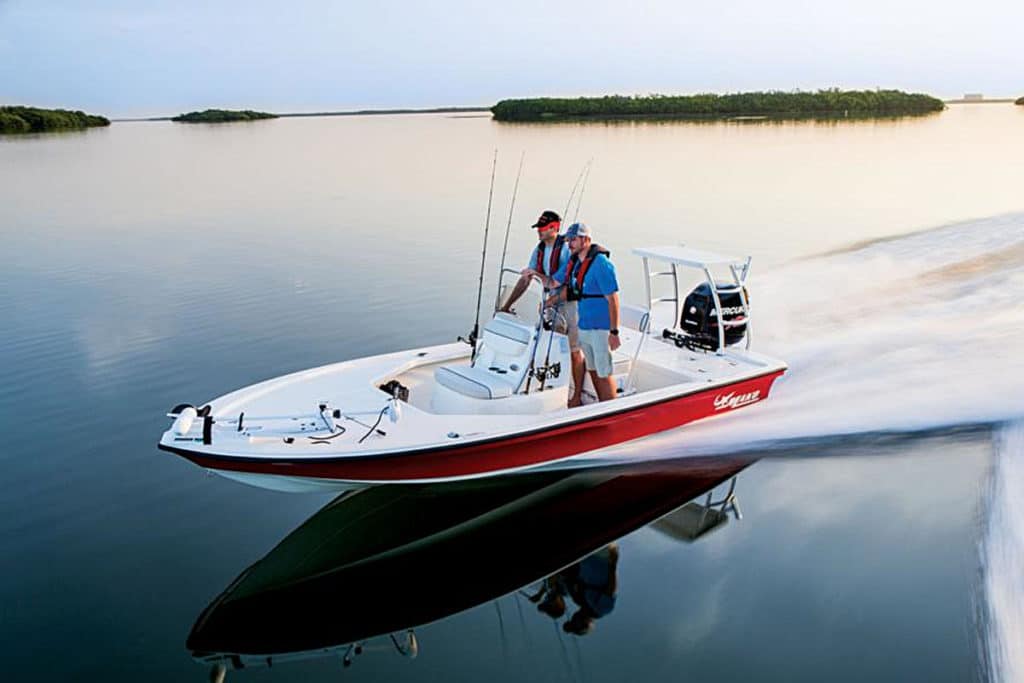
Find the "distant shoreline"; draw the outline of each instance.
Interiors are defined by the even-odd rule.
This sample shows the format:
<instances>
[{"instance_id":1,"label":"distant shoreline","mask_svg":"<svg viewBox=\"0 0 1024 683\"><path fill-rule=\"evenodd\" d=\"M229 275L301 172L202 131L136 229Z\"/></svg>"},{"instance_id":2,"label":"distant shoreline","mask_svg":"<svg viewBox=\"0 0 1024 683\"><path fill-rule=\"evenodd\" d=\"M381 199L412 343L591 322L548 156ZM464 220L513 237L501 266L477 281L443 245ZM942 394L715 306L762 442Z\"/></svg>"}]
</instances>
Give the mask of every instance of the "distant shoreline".
<instances>
[{"instance_id":1,"label":"distant shoreline","mask_svg":"<svg viewBox=\"0 0 1024 683\"><path fill-rule=\"evenodd\" d=\"M720 94L623 96L615 95L596 97L559 98L544 97L501 100L491 110L496 121L514 123L623 119L648 119L652 118L705 120L760 116L776 119L815 117L854 118L926 115L943 110L945 106L941 100L922 93L908 93L896 90L850 90L826 89L814 92L796 91L761 91Z\"/></svg>"},{"instance_id":2,"label":"distant shoreline","mask_svg":"<svg viewBox=\"0 0 1024 683\"><path fill-rule=\"evenodd\" d=\"M276 113L275 117L284 118L317 117L354 116L366 116L400 114L468 113L480 113L485 112L490 113L490 107L483 106L479 107L444 107L424 109L409 108L391 109L375 109L319 112L306 112ZM173 120L174 116L162 116L160 117L149 117L115 118L110 120L116 122L132 122L169 121Z\"/></svg>"},{"instance_id":3,"label":"distant shoreline","mask_svg":"<svg viewBox=\"0 0 1024 683\"><path fill-rule=\"evenodd\" d=\"M201 111L194 111L175 116L170 120L180 123L220 123L247 122L279 118L276 114L251 110L234 110L208 109Z\"/></svg>"},{"instance_id":4,"label":"distant shoreline","mask_svg":"<svg viewBox=\"0 0 1024 683\"><path fill-rule=\"evenodd\" d=\"M17 106L0 106L0 135L18 135L32 133L42 133L81 130L88 128L110 126L110 120L101 116L85 113L79 110L49 109Z\"/></svg>"},{"instance_id":5,"label":"distant shoreline","mask_svg":"<svg viewBox=\"0 0 1024 683\"><path fill-rule=\"evenodd\" d=\"M974 99L969 99L960 98L943 101L947 104L981 104L1004 103L1015 103L1015 98L996 98Z\"/></svg>"},{"instance_id":6,"label":"distant shoreline","mask_svg":"<svg viewBox=\"0 0 1024 683\"><path fill-rule=\"evenodd\" d=\"M375 109L311 112L290 112L273 114L279 118L334 117L427 114L492 114L492 107L484 106L453 106L451 107ZM751 119L772 119L778 116L777 111L767 114L723 116L719 115L701 116L665 116L666 119L702 118L723 118L736 120ZM943 100L944 104L982 104L1015 103L1015 98L967 99L960 98ZM171 121L176 117L169 116L139 117L126 117L110 118L110 122L148 122ZM617 118L648 118L651 114L631 115L626 114L594 118L619 119Z\"/></svg>"}]
</instances>

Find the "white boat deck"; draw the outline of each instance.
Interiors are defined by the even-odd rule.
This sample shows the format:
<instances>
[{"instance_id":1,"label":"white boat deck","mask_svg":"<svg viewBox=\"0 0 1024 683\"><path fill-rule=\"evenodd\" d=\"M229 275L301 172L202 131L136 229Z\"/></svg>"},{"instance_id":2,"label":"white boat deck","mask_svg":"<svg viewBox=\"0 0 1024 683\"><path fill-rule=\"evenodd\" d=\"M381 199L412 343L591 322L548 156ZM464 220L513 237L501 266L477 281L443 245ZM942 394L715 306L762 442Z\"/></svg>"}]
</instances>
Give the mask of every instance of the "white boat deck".
<instances>
[{"instance_id":1,"label":"white boat deck","mask_svg":"<svg viewBox=\"0 0 1024 683\"><path fill-rule=\"evenodd\" d=\"M722 355L677 347L654 332L645 340L634 371L634 391L615 400L614 405L593 402L577 408L565 408L538 414L462 414L440 415L430 411L430 394L434 385L433 370L442 365L469 364L470 347L460 342L336 363L276 378L231 393L210 402L216 424L213 448L200 444L201 420L193 426L187 448L198 451L210 448L220 454L256 457L283 454L307 458L367 455L405 449L429 447L511 434L536 427L550 427L635 404L723 385L769 370L780 363L747 351L728 351ZM371 429L390 399L378 386L396 377L411 391L409 401L401 404L401 419L394 424L384 414L377 427L383 434ZM636 330L622 329L622 348L615 354L623 381L642 335ZM324 440L326 428L318 413L318 406L325 403L343 414L336 422L345 432ZM163 443L174 445L174 433L167 431ZM242 432L237 431L237 421L244 412ZM284 437L292 436L292 443L285 445Z\"/></svg>"}]
</instances>

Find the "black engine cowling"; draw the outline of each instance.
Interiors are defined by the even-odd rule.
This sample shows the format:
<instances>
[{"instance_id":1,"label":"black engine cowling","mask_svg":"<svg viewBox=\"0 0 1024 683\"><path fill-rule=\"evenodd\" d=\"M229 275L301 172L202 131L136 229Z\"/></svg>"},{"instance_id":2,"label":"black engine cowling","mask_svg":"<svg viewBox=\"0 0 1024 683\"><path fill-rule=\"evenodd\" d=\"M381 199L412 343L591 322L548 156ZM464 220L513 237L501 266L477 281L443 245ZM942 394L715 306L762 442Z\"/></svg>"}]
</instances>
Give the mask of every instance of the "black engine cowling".
<instances>
[{"instance_id":1,"label":"black engine cowling","mask_svg":"<svg viewBox=\"0 0 1024 683\"><path fill-rule=\"evenodd\" d=\"M719 318L709 284L705 281L693 289L684 301L680 322L680 327L685 333L684 341L686 345L711 350L717 349L719 344ZM725 322L725 342L727 346L735 344L742 340L746 332L747 320L739 288L735 284L715 283L722 309L722 318Z\"/></svg>"}]
</instances>

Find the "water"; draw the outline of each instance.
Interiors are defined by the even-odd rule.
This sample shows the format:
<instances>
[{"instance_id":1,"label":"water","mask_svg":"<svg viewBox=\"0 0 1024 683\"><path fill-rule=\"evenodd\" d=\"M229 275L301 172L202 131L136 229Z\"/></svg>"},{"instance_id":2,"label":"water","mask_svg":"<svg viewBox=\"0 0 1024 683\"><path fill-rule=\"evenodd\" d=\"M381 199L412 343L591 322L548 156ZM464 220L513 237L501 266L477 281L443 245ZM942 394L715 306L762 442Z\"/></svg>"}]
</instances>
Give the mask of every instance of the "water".
<instances>
[{"instance_id":1,"label":"water","mask_svg":"<svg viewBox=\"0 0 1024 683\"><path fill-rule=\"evenodd\" d=\"M8 439L0 454L0 646L8 680L108 679L203 680L208 673L190 658L183 642L200 613L234 578L329 501L327 497L274 494L211 477L154 447L170 405L197 402L264 378L336 360L449 340L471 327L492 149L501 150L488 272L494 273L519 151L527 156L508 252L516 264L529 252L532 220L542 208L562 209L582 164L595 158L582 213L618 264L626 301L639 301L640 268L627 254L631 245L682 242L754 255L755 348L786 358L792 368L765 405L608 454L659 459L756 447L765 458L740 474L738 490L744 517L689 545L644 527L620 540L618 601L587 637L565 635L531 605L508 595L417 630L421 654L415 661L375 648L361 655L346 675L362 678L608 680L708 675L719 678L948 680L1017 678L1019 599L1014 585L1018 524L1012 512L1014 431L1001 425L1024 414L1019 396L1024 169L1011 153L1024 141L1024 110L1007 105L958 106L930 119L829 124L618 124L510 126L479 118L423 116L281 120L226 127L129 122L81 134L0 139L0 314L6 334L0 353L0 427ZM337 678L337 656L229 673L229 679ZM526 566L529 548L511 541L498 563ZM395 608L381 589L381 610ZM411 567L409 582L430 569Z\"/></svg>"}]
</instances>

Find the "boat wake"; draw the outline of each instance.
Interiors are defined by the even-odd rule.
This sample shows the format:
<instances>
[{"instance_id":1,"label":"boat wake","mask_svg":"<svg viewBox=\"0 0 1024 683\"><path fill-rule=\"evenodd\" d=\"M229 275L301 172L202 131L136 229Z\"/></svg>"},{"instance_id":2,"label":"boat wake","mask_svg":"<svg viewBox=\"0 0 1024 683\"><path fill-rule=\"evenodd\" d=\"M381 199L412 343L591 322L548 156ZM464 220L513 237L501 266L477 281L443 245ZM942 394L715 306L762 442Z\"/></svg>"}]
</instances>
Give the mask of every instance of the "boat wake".
<instances>
[{"instance_id":1,"label":"boat wake","mask_svg":"<svg viewBox=\"0 0 1024 683\"><path fill-rule=\"evenodd\" d=\"M1024 572L1024 505L1018 493L1024 488L1024 422L1019 421L1004 426L996 432L994 466L991 479L987 524L981 547L984 599L982 603L983 646L990 681L1024 681L1024 588L1019 580Z\"/></svg>"},{"instance_id":2,"label":"boat wake","mask_svg":"<svg viewBox=\"0 0 1024 683\"><path fill-rule=\"evenodd\" d=\"M774 386L771 399L749 409L625 446L657 458L693 454L788 448L798 443L830 441L853 435L931 431L976 424L996 424L1024 416L1024 398L1020 390L1024 356L1019 350L1024 321L1024 213L950 225L858 246L785 265L756 278L752 304L754 316L753 349L788 360L791 369Z\"/></svg>"}]
</instances>

